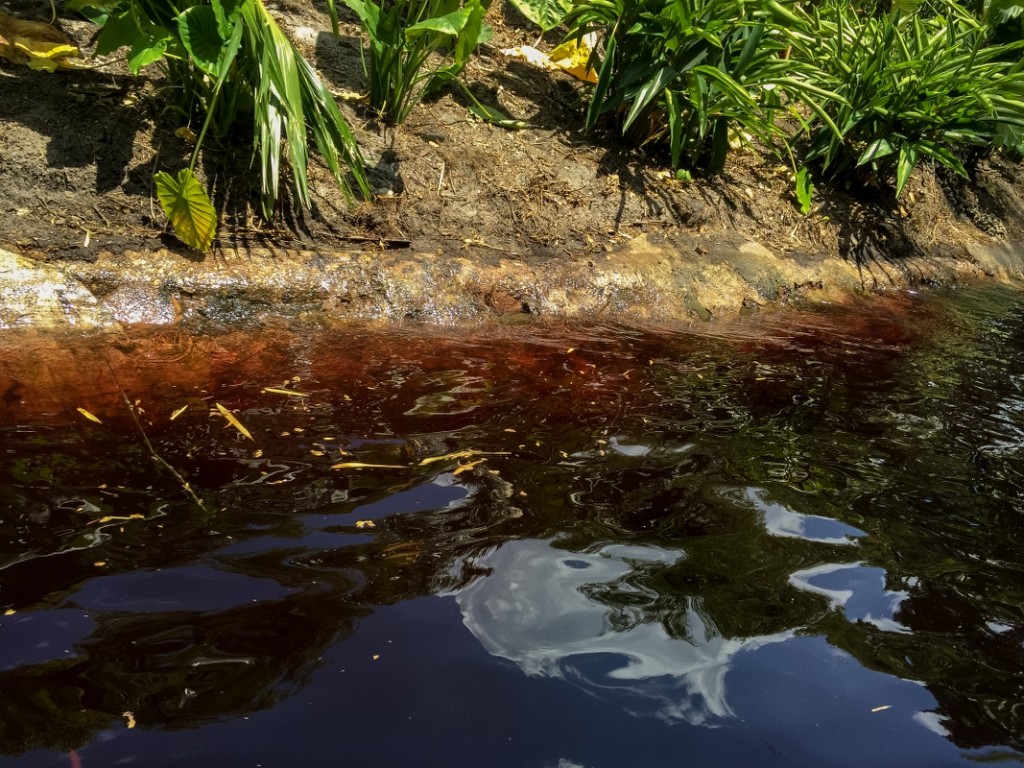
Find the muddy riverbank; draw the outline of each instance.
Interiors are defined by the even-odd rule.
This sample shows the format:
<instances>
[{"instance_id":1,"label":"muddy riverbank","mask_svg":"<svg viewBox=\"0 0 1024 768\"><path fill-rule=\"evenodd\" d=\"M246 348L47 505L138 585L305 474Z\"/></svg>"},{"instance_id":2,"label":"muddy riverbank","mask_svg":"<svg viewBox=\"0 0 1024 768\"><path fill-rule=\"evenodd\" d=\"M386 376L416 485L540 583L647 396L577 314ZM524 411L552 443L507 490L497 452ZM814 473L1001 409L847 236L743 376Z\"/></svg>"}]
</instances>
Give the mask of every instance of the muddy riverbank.
<instances>
[{"instance_id":1,"label":"muddy riverbank","mask_svg":"<svg viewBox=\"0 0 1024 768\"><path fill-rule=\"evenodd\" d=\"M797 301L835 301L854 293L987 278L1014 282L1024 276L1024 166L1018 161L997 155L972 162L970 183L940 177L927 167L916 172L899 202L885 185L863 187L818 179L813 212L803 217L794 205L790 172L775 158L755 148L734 153L723 176L682 183L666 172L665 157L623 145L615 136L582 132L581 85L566 75L540 71L502 55L501 49L536 41L535 32L508 7L495 3L489 18L496 35L466 71L475 96L526 122L526 128L512 132L474 120L454 92L422 104L402 126L383 129L359 101L342 101L366 158L377 199L350 209L322 168L312 170L314 209L303 213L284 204L276 221L261 222L253 206L255 182L244 153L210 150L200 170L223 216L215 249L204 255L190 252L171 238L151 192L154 170L178 170L190 155L177 117L166 109L158 78L129 78L115 61L93 70L48 74L0 61L0 325L110 327L126 323L172 323L199 317L230 321L275 315L418 320L449 323L515 314L697 321ZM329 34L327 18L306 4L281 1L268 6L339 95L363 90L357 27L348 20L338 38ZM23 18L49 19L49 3L9 0L0 7ZM56 22L89 51L91 28L68 15Z\"/></svg>"}]
</instances>

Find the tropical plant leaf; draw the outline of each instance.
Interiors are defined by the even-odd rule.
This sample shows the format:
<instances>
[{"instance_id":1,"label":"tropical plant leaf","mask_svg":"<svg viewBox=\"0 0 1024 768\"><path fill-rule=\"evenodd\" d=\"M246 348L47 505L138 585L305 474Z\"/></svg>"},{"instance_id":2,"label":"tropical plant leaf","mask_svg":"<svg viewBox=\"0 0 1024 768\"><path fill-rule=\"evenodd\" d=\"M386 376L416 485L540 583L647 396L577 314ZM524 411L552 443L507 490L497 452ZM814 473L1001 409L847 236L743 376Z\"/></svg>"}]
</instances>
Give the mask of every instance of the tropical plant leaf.
<instances>
[{"instance_id":1,"label":"tropical plant leaf","mask_svg":"<svg viewBox=\"0 0 1024 768\"><path fill-rule=\"evenodd\" d=\"M440 17L426 19L405 29L405 39L412 42L417 37L430 32L453 36L458 36L469 20L472 11L470 7L464 7Z\"/></svg>"},{"instance_id":2,"label":"tropical plant leaf","mask_svg":"<svg viewBox=\"0 0 1024 768\"><path fill-rule=\"evenodd\" d=\"M191 60L200 70L214 77L218 75L218 64L226 43L221 34L217 17L212 6L193 6L182 13L178 18L178 31L181 41Z\"/></svg>"},{"instance_id":3,"label":"tropical plant leaf","mask_svg":"<svg viewBox=\"0 0 1024 768\"><path fill-rule=\"evenodd\" d=\"M136 24L129 9L119 13L110 15L104 24L96 43L95 56L106 56L123 47L134 44L137 34Z\"/></svg>"},{"instance_id":4,"label":"tropical plant leaf","mask_svg":"<svg viewBox=\"0 0 1024 768\"><path fill-rule=\"evenodd\" d=\"M165 172L158 172L154 177L157 196L163 211L170 221L176 236L190 247L202 251L209 250L216 234L217 212L205 191L190 168L180 170L176 178Z\"/></svg>"},{"instance_id":5,"label":"tropical plant leaf","mask_svg":"<svg viewBox=\"0 0 1024 768\"><path fill-rule=\"evenodd\" d=\"M167 52L169 46L173 41L172 35L165 29L156 25L149 24L144 26L135 39L132 47L127 56L127 62L132 73L137 75L144 67L156 62L163 58Z\"/></svg>"},{"instance_id":6,"label":"tropical plant leaf","mask_svg":"<svg viewBox=\"0 0 1024 768\"><path fill-rule=\"evenodd\" d=\"M572 0L511 0L514 7L521 12L524 16L546 32L557 26L561 23L572 8Z\"/></svg>"}]
</instances>

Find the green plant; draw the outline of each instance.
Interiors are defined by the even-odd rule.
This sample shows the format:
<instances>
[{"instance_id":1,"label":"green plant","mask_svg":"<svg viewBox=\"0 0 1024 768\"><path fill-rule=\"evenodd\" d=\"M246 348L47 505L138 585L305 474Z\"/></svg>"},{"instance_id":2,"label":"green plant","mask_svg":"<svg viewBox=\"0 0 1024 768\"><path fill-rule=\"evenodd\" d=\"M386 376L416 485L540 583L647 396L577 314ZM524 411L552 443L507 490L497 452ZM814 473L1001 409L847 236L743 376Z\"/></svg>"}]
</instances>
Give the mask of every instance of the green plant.
<instances>
[{"instance_id":1,"label":"green plant","mask_svg":"<svg viewBox=\"0 0 1024 768\"><path fill-rule=\"evenodd\" d=\"M187 117L198 116L203 120L189 167L174 177L162 172L156 176L157 195L180 238L192 247L207 249L212 242L216 225L216 213L193 173L202 143L209 132L222 139L242 131L252 136L253 152L261 171L263 215L270 218L279 196L279 180L283 165L290 167L299 201L310 207L307 173L310 137L347 198L371 196L355 138L335 102L308 62L298 53L259 0L73 0L69 5L82 11L103 27L97 42L97 55L127 47L127 62L134 73L157 62L165 66L168 86L178 96L177 103Z\"/></svg>"},{"instance_id":2,"label":"green plant","mask_svg":"<svg viewBox=\"0 0 1024 768\"><path fill-rule=\"evenodd\" d=\"M781 144L788 155L784 135L774 118L789 99L798 96L816 105L815 98L835 96L814 85L804 74L805 66L786 57L786 39L776 17L795 18L782 4L769 0L582 0L566 18L570 40L595 32L603 43L603 55L593 54L592 64L599 73L585 118L588 131L604 119L610 119L641 144L654 140L667 140L675 169L686 159L688 165L714 173L723 169L732 138L756 137L770 147Z\"/></svg>"},{"instance_id":3,"label":"green plant","mask_svg":"<svg viewBox=\"0 0 1024 768\"><path fill-rule=\"evenodd\" d=\"M572 0L511 0L512 4L528 19L546 32L558 26L564 19L573 6Z\"/></svg>"},{"instance_id":4,"label":"green plant","mask_svg":"<svg viewBox=\"0 0 1024 768\"><path fill-rule=\"evenodd\" d=\"M358 17L369 44L367 72L370 104L387 123L396 124L403 123L410 111L426 93L457 76L478 44L490 38L491 30L483 21L487 6L482 0L342 0ZM427 65L431 56L446 50L452 55L449 61L431 68ZM333 0L328 0L335 32L338 33L338 22Z\"/></svg>"},{"instance_id":5,"label":"green plant","mask_svg":"<svg viewBox=\"0 0 1024 768\"><path fill-rule=\"evenodd\" d=\"M879 17L861 16L844 0L832 0L821 7L794 11L802 18L797 30L807 30L809 20L812 32L794 31L789 34L794 57L811 65L820 73L819 84L842 97L824 102L828 126L819 121L812 126L807 163L819 162L832 175L859 168L867 169L881 179L894 178L898 198L917 164L927 158L966 177L960 154L970 147L991 147L1002 131L1024 127L1024 70L1019 51L1024 41L988 46L986 30L966 9L951 0L934 0L925 11L897 4L889 14Z\"/></svg>"}]
</instances>

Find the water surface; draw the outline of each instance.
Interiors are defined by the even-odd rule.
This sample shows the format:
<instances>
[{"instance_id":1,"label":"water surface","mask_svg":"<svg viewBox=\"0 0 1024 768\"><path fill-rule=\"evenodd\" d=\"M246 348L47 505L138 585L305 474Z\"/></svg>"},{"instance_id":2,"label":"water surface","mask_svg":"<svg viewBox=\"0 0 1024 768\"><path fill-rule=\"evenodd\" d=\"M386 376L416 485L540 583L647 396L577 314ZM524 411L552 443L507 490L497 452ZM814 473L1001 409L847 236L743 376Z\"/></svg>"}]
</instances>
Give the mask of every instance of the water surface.
<instances>
[{"instance_id":1,"label":"water surface","mask_svg":"<svg viewBox=\"0 0 1024 768\"><path fill-rule=\"evenodd\" d=\"M0 344L0 766L472 766L560 768L695 766L950 766L1024 761L1024 301L1004 288L925 297L909 295L695 330L553 323L450 333L422 329L268 327L197 334L143 329L96 337L8 336ZM226 421L217 404L232 410L252 440Z\"/></svg>"}]
</instances>

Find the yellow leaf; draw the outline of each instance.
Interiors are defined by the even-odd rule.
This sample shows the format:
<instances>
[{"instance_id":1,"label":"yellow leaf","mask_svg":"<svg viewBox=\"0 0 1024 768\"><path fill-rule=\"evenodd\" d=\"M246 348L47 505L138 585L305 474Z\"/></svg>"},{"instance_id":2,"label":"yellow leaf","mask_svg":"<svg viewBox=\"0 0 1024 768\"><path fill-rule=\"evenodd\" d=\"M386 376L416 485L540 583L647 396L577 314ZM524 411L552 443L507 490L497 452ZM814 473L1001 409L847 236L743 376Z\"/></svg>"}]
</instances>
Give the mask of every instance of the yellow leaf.
<instances>
[{"instance_id":1,"label":"yellow leaf","mask_svg":"<svg viewBox=\"0 0 1024 768\"><path fill-rule=\"evenodd\" d=\"M80 408L75 409L87 419L98 424L102 424L102 421L92 413L83 408L79 407Z\"/></svg>"},{"instance_id":2,"label":"yellow leaf","mask_svg":"<svg viewBox=\"0 0 1024 768\"><path fill-rule=\"evenodd\" d=\"M50 24L16 19L0 11L0 57L18 64L25 64L34 69L53 71L59 67L68 68L82 68L79 50L65 34Z\"/></svg>"},{"instance_id":3,"label":"yellow leaf","mask_svg":"<svg viewBox=\"0 0 1024 768\"><path fill-rule=\"evenodd\" d=\"M466 464L463 464L453 471L453 476L456 476L462 473L469 471L473 468L485 462L487 460L484 458L473 461Z\"/></svg>"},{"instance_id":4,"label":"yellow leaf","mask_svg":"<svg viewBox=\"0 0 1024 768\"><path fill-rule=\"evenodd\" d=\"M189 404L186 404L173 412L170 418L171 421L175 420L189 408Z\"/></svg>"},{"instance_id":5,"label":"yellow leaf","mask_svg":"<svg viewBox=\"0 0 1024 768\"><path fill-rule=\"evenodd\" d=\"M136 726L136 721L134 716L131 711L126 711L121 714L126 720L126 726L129 730Z\"/></svg>"},{"instance_id":6,"label":"yellow leaf","mask_svg":"<svg viewBox=\"0 0 1024 768\"><path fill-rule=\"evenodd\" d=\"M198 139L197 135L192 129L187 126L183 126L174 131L174 135L190 145L195 145Z\"/></svg>"},{"instance_id":7,"label":"yellow leaf","mask_svg":"<svg viewBox=\"0 0 1024 768\"><path fill-rule=\"evenodd\" d=\"M6 616L10 616L15 614L17 610L13 609L7 609L4 614Z\"/></svg>"},{"instance_id":8,"label":"yellow leaf","mask_svg":"<svg viewBox=\"0 0 1024 768\"><path fill-rule=\"evenodd\" d=\"M425 458L419 462L419 466L425 466L437 462L454 460L484 455L509 455L509 452L499 451L483 451L472 449L468 449L439 456Z\"/></svg>"},{"instance_id":9,"label":"yellow leaf","mask_svg":"<svg viewBox=\"0 0 1024 768\"><path fill-rule=\"evenodd\" d=\"M254 439L248 429L232 414L230 410L218 402L215 406L228 422L231 425L243 435L250 440Z\"/></svg>"},{"instance_id":10,"label":"yellow leaf","mask_svg":"<svg viewBox=\"0 0 1024 768\"><path fill-rule=\"evenodd\" d=\"M308 393L292 390L281 387L264 387L261 392L268 393L279 394L288 396L301 397L309 397Z\"/></svg>"},{"instance_id":11,"label":"yellow leaf","mask_svg":"<svg viewBox=\"0 0 1024 768\"><path fill-rule=\"evenodd\" d=\"M372 528L376 527L375 521L370 520L358 520L354 525L358 528Z\"/></svg>"},{"instance_id":12,"label":"yellow leaf","mask_svg":"<svg viewBox=\"0 0 1024 768\"><path fill-rule=\"evenodd\" d=\"M405 469L406 465L384 464L377 464L358 462L344 462L332 465L331 469L361 469L365 468L378 469Z\"/></svg>"}]
</instances>

